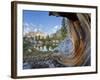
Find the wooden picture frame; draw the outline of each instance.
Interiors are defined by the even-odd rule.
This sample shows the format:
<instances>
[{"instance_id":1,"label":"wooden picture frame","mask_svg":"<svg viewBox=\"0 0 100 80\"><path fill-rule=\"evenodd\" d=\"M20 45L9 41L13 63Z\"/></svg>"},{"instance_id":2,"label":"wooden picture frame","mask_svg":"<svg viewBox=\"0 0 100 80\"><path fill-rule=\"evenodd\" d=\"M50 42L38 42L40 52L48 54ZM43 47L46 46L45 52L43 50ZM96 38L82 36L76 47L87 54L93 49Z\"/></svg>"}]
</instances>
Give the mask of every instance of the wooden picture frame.
<instances>
[{"instance_id":1,"label":"wooden picture frame","mask_svg":"<svg viewBox=\"0 0 100 80\"><path fill-rule=\"evenodd\" d=\"M23 78L40 77L59 76L71 75L90 74L97 73L97 6L79 5L64 4L52 3L33 2L17 1L12 1L11 4L11 77L14 78ZM40 45L39 49L33 46L38 44L39 46L40 44L44 44L45 46L49 45L49 47L54 47L53 49L46 48L46 52ZM35 35L39 34L40 38L36 40L36 36L34 40L34 35L37 36ZM62 25L63 23L63 28L67 24L69 27L62 29ZM57 44L55 47L51 45L54 40L55 45L56 44ZM48 29L45 29L48 24L49 21L50 25L51 26L46 28ZM61 35L61 37L55 36L54 37L54 33L56 36L57 34ZM67 44L71 46L66 48L65 48ZM40 61L44 59L43 54L45 57L45 61ZM31 56L34 58L29 58L26 56ZM27 46L28 48L25 47L25 50L23 46ZM47 57L48 58L49 56L50 60L48 61ZM39 59L35 60L35 58L36 57ZM26 20L27 24L24 24ZM64 29L66 29L64 34ZM27 45L23 43L28 43ZM44 21L46 22L44 24L43 20ZM56 41L55 42L55 37L56 37ZM32 20L32 24L30 23ZM53 27L54 25L55 23L55 27ZM31 62L31 66L30 68L30 64ZM43 26L39 25L42 24ZM25 29L28 28L28 30ZM45 32L45 34L42 33ZM46 35L46 36L43 35L47 34ZM29 45L33 44L32 45L32 46ZM40 55L41 59L39 57ZM49 19L50 16L50 21ZM27 22L30 21L29 23ZM56 31L51 31L54 30ZM41 32L40 34L38 33ZM53 37L50 36L52 35ZM41 38L42 35L42 40ZM41 42L36 42L39 41ZM58 63L53 63L56 62Z\"/></svg>"}]
</instances>

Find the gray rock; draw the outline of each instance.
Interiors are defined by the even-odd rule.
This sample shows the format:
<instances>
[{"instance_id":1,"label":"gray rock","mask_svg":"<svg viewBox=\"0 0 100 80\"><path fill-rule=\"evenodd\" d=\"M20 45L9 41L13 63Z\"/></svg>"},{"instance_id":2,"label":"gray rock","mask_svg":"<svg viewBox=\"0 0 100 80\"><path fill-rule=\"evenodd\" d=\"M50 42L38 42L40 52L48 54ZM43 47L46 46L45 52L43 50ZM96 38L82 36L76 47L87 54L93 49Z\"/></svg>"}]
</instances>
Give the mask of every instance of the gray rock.
<instances>
[{"instance_id":1,"label":"gray rock","mask_svg":"<svg viewBox=\"0 0 100 80\"><path fill-rule=\"evenodd\" d=\"M73 43L71 39L72 38L67 37L58 45L59 46L55 48L54 51L57 52L58 50L58 53L67 54L68 55L73 52L74 48Z\"/></svg>"}]
</instances>

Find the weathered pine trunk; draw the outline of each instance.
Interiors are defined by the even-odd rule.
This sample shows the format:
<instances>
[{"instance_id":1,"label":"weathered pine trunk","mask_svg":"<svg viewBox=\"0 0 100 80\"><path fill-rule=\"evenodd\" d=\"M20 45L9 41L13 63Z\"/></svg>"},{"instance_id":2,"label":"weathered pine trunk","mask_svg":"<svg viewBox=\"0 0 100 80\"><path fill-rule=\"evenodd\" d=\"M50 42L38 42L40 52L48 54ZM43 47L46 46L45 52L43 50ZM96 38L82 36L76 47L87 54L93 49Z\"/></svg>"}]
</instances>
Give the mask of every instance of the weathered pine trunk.
<instances>
[{"instance_id":1,"label":"weathered pine trunk","mask_svg":"<svg viewBox=\"0 0 100 80\"><path fill-rule=\"evenodd\" d=\"M70 34L71 38L70 38L73 44L74 49L73 50L69 55L61 53L55 53L53 54L54 60L55 58L58 62L67 66L81 66L90 65L90 59L91 55L90 57L91 53L90 47L91 43L90 45L91 42L90 37L91 39L90 35L91 37L91 25L90 14L88 14L76 13L76 14L75 18L78 18L76 19L71 19L69 15L64 15L64 17L68 18L69 22L68 26L70 31ZM75 13L73 16L74 18ZM59 15L62 16L63 18L63 15ZM66 12L65 14L67 14ZM68 14L70 14L69 12Z\"/></svg>"}]
</instances>

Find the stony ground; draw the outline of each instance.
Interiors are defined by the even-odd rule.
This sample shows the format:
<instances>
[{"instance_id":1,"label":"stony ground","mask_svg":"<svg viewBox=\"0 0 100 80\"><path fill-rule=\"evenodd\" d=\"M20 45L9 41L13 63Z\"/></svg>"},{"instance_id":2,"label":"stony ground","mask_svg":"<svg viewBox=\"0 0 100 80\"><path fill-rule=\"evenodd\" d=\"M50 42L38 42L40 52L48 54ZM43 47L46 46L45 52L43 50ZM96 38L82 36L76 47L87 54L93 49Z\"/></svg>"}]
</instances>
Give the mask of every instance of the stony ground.
<instances>
[{"instance_id":1,"label":"stony ground","mask_svg":"<svg viewBox=\"0 0 100 80\"><path fill-rule=\"evenodd\" d=\"M62 67L67 67L57 62L54 58L55 57L50 56L54 53L51 52L47 53L49 52L42 53L44 52L38 52L37 50L36 54L34 51L34 53L30 53L30 55L25 56L24 54L23 65L23 69L29 69L42 68L49 68Z\"/></svg>"}]
</instances>

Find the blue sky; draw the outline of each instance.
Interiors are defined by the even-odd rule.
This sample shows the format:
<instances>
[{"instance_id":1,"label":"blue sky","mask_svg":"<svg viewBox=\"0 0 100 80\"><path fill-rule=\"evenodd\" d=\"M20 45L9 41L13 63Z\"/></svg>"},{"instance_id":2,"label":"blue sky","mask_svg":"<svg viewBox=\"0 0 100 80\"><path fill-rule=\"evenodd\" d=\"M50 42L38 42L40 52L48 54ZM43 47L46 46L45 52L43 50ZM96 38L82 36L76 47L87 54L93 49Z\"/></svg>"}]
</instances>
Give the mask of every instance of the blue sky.
<instances>
[{"instance_id":1,"label":"blue sky","mask_svg":"<svg viewBox=\"0 0 100 80\"><path fill-rule=\"evenodd\" d=\"M43 11L37 11L27 10L23 10L23 21L24 29L24 33L32 31L35 31L33 32L39 31L43 32L47 34L55 33L58 29L62 28L61 27L62 18L60 17L53 16L49 16L49 12Z\"/></svg>"}]
</instances>

